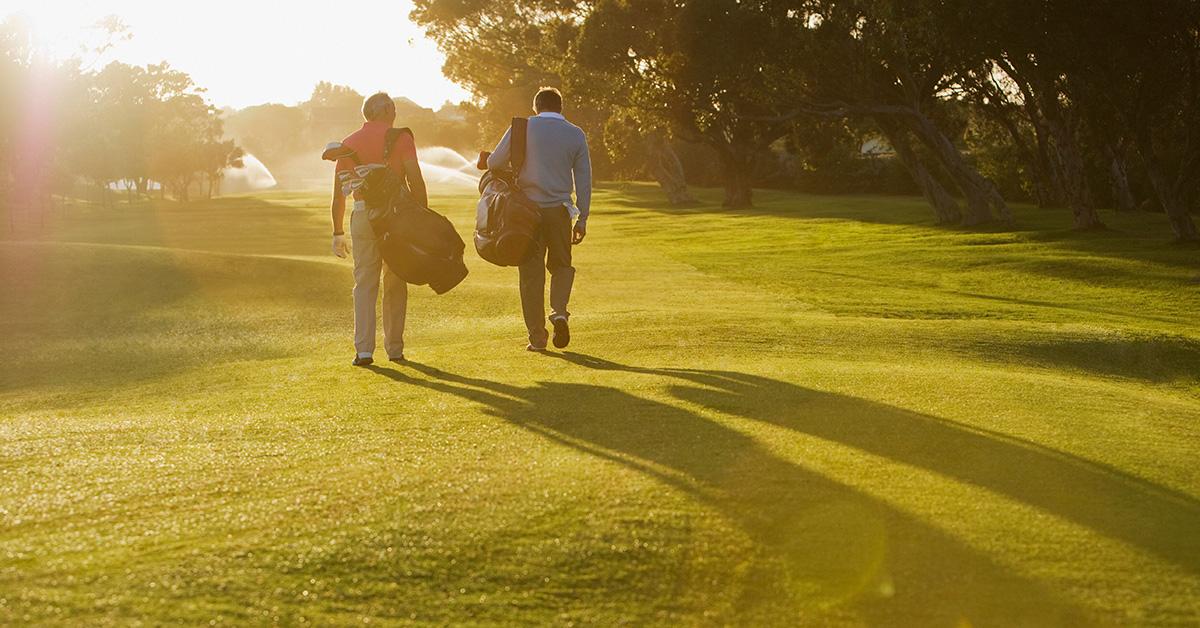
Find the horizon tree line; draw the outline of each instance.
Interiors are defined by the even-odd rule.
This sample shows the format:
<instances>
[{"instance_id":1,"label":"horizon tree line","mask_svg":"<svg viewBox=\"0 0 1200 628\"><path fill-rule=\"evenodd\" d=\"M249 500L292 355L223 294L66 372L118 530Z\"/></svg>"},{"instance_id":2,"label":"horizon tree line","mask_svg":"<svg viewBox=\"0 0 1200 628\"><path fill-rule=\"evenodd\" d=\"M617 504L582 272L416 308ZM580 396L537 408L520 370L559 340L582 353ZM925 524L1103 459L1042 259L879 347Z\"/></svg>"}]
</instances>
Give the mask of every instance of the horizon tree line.
<instances>
[{"instance_id":1,"label":"horizon tree line","mask_svg":"<svg viewBox=\"0 0 1200 628\"><path fill-rule=\"evenodd\" d=\"M1200 3L1184 0L1090 2L1086 0L599 0L565 3L554 0L502 0L469 4L454 0L416 0L411 16L446 55L446 74L472 91L488 125L504 125L535 85L548 84L568 90L577 122L620 150L632 150L631 136L643 138L644 163L674 203L690 201L675 159L661 155L679 142L705 146L717 156L726 208L750 207L763 160L782 150L798 153L827 140L806 130L841 127L853 141L870 134L884 139L943 225L1012 224L1008 196L1071 209L1075 229L1101 229L1098 197L1117 210L1153 209L1166 214L1178 240L1200 240L1191 214L1200 198Z\"/></svg>"},{"instance_id":2,"label":"horizon tree line","mask_svg":"<svg viewBox=\"0 0 1200 628\"><path fill-rule=\"evenodd\" d=\"M573 119L600 140L598 171L609 175L648 174L659 182L672 205L695 202L688 188L702 170L715 170L728 208L753 206L753 187L765 184L844 191L871 190L862 147L876 140L885 143L912 190L924 195L939 225L1012 224L1011 200L1068 207L1078 230L1105 228L1097 208L1162 211L1179 240L1200 240L1192 216L1200 195L1200 3L1181 0L1087 2L1083 0L600 0L564 4L555 0L499 0L489 3L417 0L411 16L445 52L447 77L471 89L473 100L458 107L483 144L500 133L511 115L528 110L529 93L542 84L568 90ZM226 138L225 119L187 75L162 64L137 67L114 62L95 72L76 59L54 64L38 57L20 23L7 21L0 30L0 183L34 180L62 188L78 177L107 197L112 182L122 182L128 193L148 193L152 181L181 200L197 189L211 196L218 189L224 169L241 165L242 149ZM349 88L321 83L310 100L295 107L267 105L231 113L241 133L259 144L278 144L281 156L312 132L311 112L360 98ZM470 133L414 105L412 115L458 144ZM16 153L41 138L49 149L36 173ZM115 22L106 26L118 36L124 27Z\"/></svg>"},{"instance_id":3,"label":"horizon tree line","mask_svg":"<svg viewBox=\"0 0 1200 628\"><path fill-rule=\"evenodd\" d=\"M114 188L123 188L128 197L151 195L152 188L186 202L195 190L210 198L218 192L225 169L242 167L243 150L225 136L220 112L203 98L203 90L186 74L163 63L139 67L113 61L97 71L85 66L80 57L57 62L37 52L27 26L12 18L0 25L0 185L29 203L46 204L52 194L70 195L81 181L107 206L112 200ZM120 36L124 27L116 20L105 23L111 35Z\"/></svg>"}]
</instances>

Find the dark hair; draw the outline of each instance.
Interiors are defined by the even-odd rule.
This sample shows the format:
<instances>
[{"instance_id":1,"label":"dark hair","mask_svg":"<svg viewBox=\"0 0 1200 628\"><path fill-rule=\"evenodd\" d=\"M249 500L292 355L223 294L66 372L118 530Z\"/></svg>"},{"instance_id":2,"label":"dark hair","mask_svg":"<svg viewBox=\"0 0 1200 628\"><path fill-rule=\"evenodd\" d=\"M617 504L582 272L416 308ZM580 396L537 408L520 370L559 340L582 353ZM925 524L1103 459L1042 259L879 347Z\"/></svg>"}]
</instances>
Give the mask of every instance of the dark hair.
<instances>
[{"instance_id":1,"label":"dark hair","mask_svg":"<svg viewBox=\"0 0 1200 628\"><path fill-rule=\"evenodd\" d=\"M551 87L540 87L534 98L533 104L535 112L539 113L544 112L551 112L562 113L562 94L558 89Z\"/></svg>"},{"instance_id":2,"label":"dark hair","mask_svg":"<svg viewBox=\"0 0 1200 628\"><path fill-rule=\"evenodd\" d=\"M362 114L365 120L371 121L381 119L394 111L394 103L389 95L385 92L378 92L373 94L365 99L362 108Z\"/></svg>"}]
</instances>

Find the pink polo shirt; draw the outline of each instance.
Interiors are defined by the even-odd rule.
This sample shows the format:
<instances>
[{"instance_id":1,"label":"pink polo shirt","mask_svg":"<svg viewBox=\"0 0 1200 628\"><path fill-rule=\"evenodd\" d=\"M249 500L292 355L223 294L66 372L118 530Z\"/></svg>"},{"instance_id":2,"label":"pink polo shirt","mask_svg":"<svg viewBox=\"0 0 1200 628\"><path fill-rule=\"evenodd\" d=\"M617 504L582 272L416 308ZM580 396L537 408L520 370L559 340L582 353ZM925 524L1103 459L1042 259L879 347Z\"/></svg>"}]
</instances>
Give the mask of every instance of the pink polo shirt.
<instances>
[{"instance_id":1,"label":"pink polo shirt","mask_svg":"<svg viewBox=\"0 0 1200 628\"><path fill-rule=\"evenodd\" d=\"M342 143L355 150L361 163L383 163L384 144L387 131L392 128L389 123L378 121L366 121L361 128L345 138ZM398 137L391 153L388 166L402 177L404 173L403 162L410 159L417 159L415 144L411 135L406 133ZM352 159L344 158L337 161L334 172L351 169L356 165ZM358 198L357 191L354 196Z\"/></svg>"}]
</instances>

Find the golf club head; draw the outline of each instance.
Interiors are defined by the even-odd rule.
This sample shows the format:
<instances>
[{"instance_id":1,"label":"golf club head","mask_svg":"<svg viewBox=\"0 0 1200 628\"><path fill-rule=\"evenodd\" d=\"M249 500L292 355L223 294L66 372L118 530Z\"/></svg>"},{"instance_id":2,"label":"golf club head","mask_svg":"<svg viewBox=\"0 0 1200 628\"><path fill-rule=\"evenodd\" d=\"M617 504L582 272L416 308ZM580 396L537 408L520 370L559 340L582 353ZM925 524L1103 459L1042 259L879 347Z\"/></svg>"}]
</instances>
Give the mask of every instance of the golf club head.
<instances>
[{"instance_id":1,"label":"golf club head","mask_svg":"<svg viewBox=\"0 0 1200 628\"><path fill-rule=\"evenodd\" d=\"M343 184L341 189L342 189L343 196L348 196L362 187L365 182L361 179L353 179Z\"/></svg>"},{"instance_id":2,"label":"golf club head","mask_svg":"<svg viewBox=\"0 0 1200 628\"><path fill-rule=\"evenodd\" d=\"M384 169L388 166L381 164L372 163L372 164L359 165L354 168L354 173L359 177L366 178L373 170Z\"/></svg>"},{"instance_id":3,"label":"golf club head","mask_svg":"<svg viewBox=\"0 0 1200 628\"><path fill-rule=\"evenodd\" d=\"M321 156L322 160L335 161L343 158L352 157L356 154L354 150L346 146L340 142L329 142Z\"/></svg>"}]
</instances>

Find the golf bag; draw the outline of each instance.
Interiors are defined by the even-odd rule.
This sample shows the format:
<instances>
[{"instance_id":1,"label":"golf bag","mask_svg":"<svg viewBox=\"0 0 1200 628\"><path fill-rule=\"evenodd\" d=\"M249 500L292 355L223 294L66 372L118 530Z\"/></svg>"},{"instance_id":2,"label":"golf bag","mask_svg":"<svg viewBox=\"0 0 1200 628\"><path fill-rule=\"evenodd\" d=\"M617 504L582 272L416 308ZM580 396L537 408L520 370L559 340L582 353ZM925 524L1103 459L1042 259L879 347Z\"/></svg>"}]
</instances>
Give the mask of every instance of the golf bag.
<instances>
[{"instance_id":1,"label":"golf bag","mask_svg":"<svg viewBox=\"0 0 1200 628\"><path fill-rule=\"evenodd\" d=\"M368 220L380 244L381 254L389 270L408 283L416 285L428 285L438 294L443 294L459 284L469 274L463 259L465 244L448 219L418 202L411 194L404 178L389 167L372 168L363 178L362 197L367 207ZM388 130L385 140L384 164L389 163L393 146L401 133L412 134L408 128Z\"/></svg>"},{"instance_id":2,"label":"golf bag","mask_svg":"<svg viewBox=\"0 0 1200 628\"><path fill-rule=\"evenodd\" d=\"M480 257L489 262L501 266L516 266L525 261L534 251L541 220L540 208L527 198L516 182L525 158L528 120L524 118L513 118L511 127L509 168L489 170L482 176L479 185L481 197L478 203L474 239L475 247Z\"/></svg>"}]
</instances>

